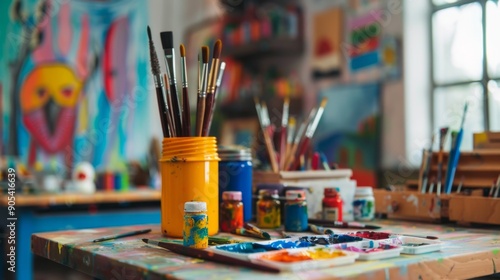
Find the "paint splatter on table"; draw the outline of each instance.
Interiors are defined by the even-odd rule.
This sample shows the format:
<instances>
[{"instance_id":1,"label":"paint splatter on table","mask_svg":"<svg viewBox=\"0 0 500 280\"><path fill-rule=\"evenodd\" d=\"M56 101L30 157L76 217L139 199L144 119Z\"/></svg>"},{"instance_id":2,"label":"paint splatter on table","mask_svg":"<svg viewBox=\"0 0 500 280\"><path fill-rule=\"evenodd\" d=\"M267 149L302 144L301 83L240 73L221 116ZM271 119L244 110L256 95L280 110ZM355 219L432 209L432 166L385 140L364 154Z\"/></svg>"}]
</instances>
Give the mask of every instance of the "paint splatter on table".
<instances>
[{"instance_id":1,"label":"paint splatter on table","mask_svg":"<svg viewBox=\"0 0 500 280\"><path fill-rule=\"evenodd\" d=\"M441 251L419 255L402 255L396 258L374 261L357 262L351 265L297 273L270 274L243 268L224 265L178 255L167 250L142 243L141 238L147 238L168 241L173 240L162 237L159 225L94 229L41 233L32 235L32 249L33 253L101 279L253 279L305 279L369 279L407 279L468 278L489 275L497 272L500 265L500 232L497 227L491 230L479 229L469 229L437 225L390 221L378 221L374 224L382 226L381 231L406 234L438 236L444 243ZM152 227L151 233L97 243L91 241L99 237ZM253 240L254 239L238 236L235 239ZM278 233L271 232L274 239L278 237ZM220 234L219 236L232 236L229 234ZM343 232L335 229L336 233ZM179 238L176 242L183 242ZM311 233L298 233L302 235Z\"/></svg>"}]
</instances>

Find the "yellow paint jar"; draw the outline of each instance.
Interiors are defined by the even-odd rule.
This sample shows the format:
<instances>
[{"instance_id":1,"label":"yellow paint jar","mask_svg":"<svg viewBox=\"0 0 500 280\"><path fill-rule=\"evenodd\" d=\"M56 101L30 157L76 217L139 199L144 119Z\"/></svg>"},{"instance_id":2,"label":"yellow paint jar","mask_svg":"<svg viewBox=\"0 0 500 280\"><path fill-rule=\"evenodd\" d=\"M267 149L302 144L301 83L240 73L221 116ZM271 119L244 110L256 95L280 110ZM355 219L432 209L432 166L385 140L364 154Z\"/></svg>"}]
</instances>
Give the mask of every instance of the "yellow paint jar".
<instances>
[{"instance_id":1,"label":"yellow paint jar","mask_svg":"<svg viewBox=\"0 0 500 280\"><path fill-rule=\"evenodd\" d=\"M219 222L218 175L218 161L220 160L217 153L217 145L215 137L175 137L173 138L163 138L162 157L160 160L160 169L162 180L161 211L161 226L162 234L169 237L183 238L184 214L184 206L185 202L194 201L200 201L205 202L207 206L208 224L208 235L214 235L218 233Z\"/></svg>"}]
</instances>

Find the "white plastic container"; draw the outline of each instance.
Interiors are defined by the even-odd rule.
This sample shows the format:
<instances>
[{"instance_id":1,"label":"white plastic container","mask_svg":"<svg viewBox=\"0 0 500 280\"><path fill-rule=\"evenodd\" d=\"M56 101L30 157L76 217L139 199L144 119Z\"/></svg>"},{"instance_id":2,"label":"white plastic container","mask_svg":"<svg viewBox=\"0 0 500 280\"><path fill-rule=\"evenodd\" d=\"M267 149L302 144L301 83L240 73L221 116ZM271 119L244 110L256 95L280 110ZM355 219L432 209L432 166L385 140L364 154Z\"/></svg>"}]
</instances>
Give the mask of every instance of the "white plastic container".
<instances>
[{"instance_id":1,"label":"white plastic container","mask_svg":"<svg viewBox=\"0 0 500 280\"><path fill-rule=\"evenodd\" d=\"M372 187L356 187L353 203L353 211L354 219L360 221L366 221L373 220L375 215L375 200Z\"/></svg>"},{"instance_id":2,"label":"white plastic container","mask_svg":"<svg viewBox=\"0 0 500 280\"><path fill-rule=\"evenodd\" d=\"M403 247L403 251L402 249L402 254L412 254L410 255L422 254L439 251L441 250L443 242L436 240L415 237L401 236L397 236L397 237L382 241L384 243L395 244ZM413 246L409 246L409 244L426 244L428 245Z\"/></svg>"},{"instance_id":3,"label":"white plastic container","mask_svg":"<svg viewBox=\"0 0 500 280\"><path fill-rule=\"evenodd\" d=\"M338 249L332 248L327 248L323 247L321 248L311 248L289 249L271 252L254 254L250 255L249 257L252 262L264 264L278 269L282 271L297 271L312 270L351 264L355 262L359 255L360 254L352 252L346 251L341 251L345 256L336 257L328 259L306 260L302 261L290 262L282 262L264 259L261 259L263 255L275 254L279 254L286 251L292 254L304 252L310 250L318 250L318 249L330 251L338 251Z\"/></svg>"}]
</instances>

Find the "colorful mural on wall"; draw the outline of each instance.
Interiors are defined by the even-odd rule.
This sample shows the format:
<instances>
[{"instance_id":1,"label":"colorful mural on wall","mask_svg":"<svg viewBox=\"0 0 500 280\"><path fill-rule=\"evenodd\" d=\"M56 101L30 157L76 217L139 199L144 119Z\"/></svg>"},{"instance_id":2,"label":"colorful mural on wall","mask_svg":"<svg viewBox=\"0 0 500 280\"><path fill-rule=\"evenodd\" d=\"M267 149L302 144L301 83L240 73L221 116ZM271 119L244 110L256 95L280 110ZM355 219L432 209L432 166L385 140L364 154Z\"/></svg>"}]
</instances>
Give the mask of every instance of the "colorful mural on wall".
<instances>
[{"instance_id":1,"label":"colorful mural on wall","mask_svg":"<svg viewBox=\"0 0 500 280\"><path fill-rule=\"evenodd\" d=\"M148 59L146 35L144 31L147 24L147 6L143 1L125 0L91 1L79 0L13 0L0 3L0 25L5 36L0 36L2 59L0 63L0 82L2 86L2 139L3 153L19 157L31 167L39 162L45 163L53 161L64 170L79 161L89 161L98 169L115 169L127 159L146 157L150 132L147 123L149 118L148 103Z\"/></svg>"}]
</instances>

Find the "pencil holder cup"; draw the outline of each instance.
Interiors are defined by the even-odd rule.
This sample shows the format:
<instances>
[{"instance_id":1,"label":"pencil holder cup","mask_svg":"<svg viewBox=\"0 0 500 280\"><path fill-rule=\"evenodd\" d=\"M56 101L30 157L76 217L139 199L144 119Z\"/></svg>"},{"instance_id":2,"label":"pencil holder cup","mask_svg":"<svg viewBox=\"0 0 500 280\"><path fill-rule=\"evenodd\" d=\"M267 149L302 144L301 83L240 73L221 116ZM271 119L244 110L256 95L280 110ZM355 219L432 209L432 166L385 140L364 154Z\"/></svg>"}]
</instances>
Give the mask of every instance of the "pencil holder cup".
<instances>
[{"instance_id":1,"label":"pencil holder cup","mask_svg":"<svg viewBox=\"0 0 500 280\"><path fill-rule=\"evenodd\" d=\"M160 160L160 168L162 184L161 205L161 226L162 234L169 237L183 238L184 208L185 202L192 201L201 201L206 202L208 219L208 234L211 235L217 234L219 226L218 169L219 158L217 152L217 145L215 137L176 137L172 138L163 138L162 157Z\"/></svg>"}]
</instances>

